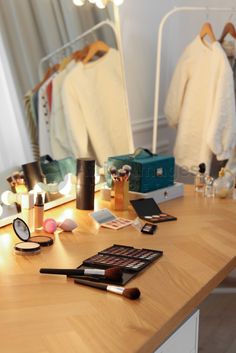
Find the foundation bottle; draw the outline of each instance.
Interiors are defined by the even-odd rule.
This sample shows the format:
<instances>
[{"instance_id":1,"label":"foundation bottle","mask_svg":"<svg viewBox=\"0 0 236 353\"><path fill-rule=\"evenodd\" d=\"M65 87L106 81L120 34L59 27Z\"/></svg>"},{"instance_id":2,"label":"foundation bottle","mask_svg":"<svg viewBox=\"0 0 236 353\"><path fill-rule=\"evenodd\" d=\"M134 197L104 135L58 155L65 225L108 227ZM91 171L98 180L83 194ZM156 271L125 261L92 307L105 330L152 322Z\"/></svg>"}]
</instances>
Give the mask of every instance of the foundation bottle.
<instances>
[{"instance_id":1,"label":"foundation bottle","mask_svg":"<svg viewBox=\"0 0 236 353\"><path fill-rule=\"evenodd\" d=\"M43 226L44 208L44 201L43 194L41 193L37 193L36 199L34 207L34 227L35 231L40 230L41 230Z\"/></svg>"},{"instance_id":2,"label":"foundation bottle","mask_svg":"<svg viewBox=\"0 0 236 353\"><path fill-rule=\"evenodd\" d=\"M201 163L200 165L199 163L199 170L195 177L195 191L198 192L204 192L205 181L206 173L205 175L206 170L206 166L205 163Z\"/></svg>"}]
</instances>

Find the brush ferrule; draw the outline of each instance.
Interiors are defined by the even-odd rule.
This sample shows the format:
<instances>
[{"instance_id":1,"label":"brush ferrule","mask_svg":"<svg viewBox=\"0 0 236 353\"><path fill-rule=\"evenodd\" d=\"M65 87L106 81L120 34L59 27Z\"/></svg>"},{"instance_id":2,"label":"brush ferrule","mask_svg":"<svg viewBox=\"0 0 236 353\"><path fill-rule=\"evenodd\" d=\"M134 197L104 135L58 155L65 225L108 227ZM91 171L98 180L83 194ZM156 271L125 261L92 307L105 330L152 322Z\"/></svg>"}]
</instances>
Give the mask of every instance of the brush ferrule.
<instances>
[{"instance_id":1,"label":"brush ferrule","mask_svg":"<svg viewBox=\"0 0 236 353\"><path fill-rule=\"evenodd\" d=\"M110 285L107 286L107 291L108 291L118 294L122 295L125 289L124 287L121 287Z\"/></svg>"},{"instance_id":2,"label":"brush ferrule","mask_svg":"<svg viewBox=\"0 0 236 353\"><path fill-rule=\"evenodd\" d=\"M104 276L105 274L105 270L101 269L85 269L84 272L85 275L99 275Z\"/></svg>"}]
</instances>

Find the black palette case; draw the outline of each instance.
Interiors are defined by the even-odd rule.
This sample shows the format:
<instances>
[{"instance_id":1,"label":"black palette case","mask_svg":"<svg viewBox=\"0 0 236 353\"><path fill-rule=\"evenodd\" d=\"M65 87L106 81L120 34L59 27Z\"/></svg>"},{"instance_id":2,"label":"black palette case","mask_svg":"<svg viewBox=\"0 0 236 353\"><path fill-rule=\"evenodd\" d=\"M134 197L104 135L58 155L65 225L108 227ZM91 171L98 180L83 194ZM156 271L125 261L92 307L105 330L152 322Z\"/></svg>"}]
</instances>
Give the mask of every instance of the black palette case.
<instances>
[{"instance_id":1,"label":"black palette case","mask_svg":"<svg viewBox=\"0 0 236 353\"><path fill-rule=\"evenodd\" d=\"M173 216L161 211L161 210L153 198L141 198L143 199L131 200L129 201L136 212L139 218L144 219L144 220L149 222L156 223L164 222L177 220L177 218Z\"/></svg>"},{"instance_id":2,"label":"black palette case","mask_svg":"<svg viewBox=\"0 0 236 353\"><path fill-rule=\"evenodd\" d=\"M121 282L113 282L109 281L109 283L113 283L123 285L125 284L135 276L142 270L163 255L163 252L159 250L145 249L138 249L133 247L122 245L116 245L117 244L103 250L97 254L83 261L82 265L77 268L81 269L90 268L102 268L106 269L112 267L120 267L123 273ZM105 281L98 278L94 279L94 276L90 279L103 282Z\"/></svg>"}]
</instances>

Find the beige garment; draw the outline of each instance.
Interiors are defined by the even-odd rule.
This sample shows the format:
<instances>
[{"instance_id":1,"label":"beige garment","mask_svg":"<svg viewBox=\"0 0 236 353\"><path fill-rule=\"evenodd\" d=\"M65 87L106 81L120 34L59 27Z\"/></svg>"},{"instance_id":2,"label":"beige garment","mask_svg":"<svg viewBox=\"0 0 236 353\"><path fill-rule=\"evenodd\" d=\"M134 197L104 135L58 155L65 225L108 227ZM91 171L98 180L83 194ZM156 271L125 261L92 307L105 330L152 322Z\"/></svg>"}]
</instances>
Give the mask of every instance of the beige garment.
<instances>
[{"instance_id":1,"label":"beige garment","mask_svg":"<svg viewBox=\"0 0 236 353\"><path fill-rule=\"evenodd\" d=\"M52 107L50 117L50 141L52 153L52 157L55 159L61 159L67 157L71 155L71 151L70 151L67 133L66 127L65 116L62 103L61 92L62 86L65 78L70 71L76 64L74 60L67 65L65 69L57 74L54 78L52 82Z\"/></svg>"},{"instance_id":2,"label":"beige garment","mask_svg":"<svg viewBox=\"0 0 236 353\"><path fill-rule=\"evenodd\" d=\"M34 115L34 113L32 103L32 99L33 91L29 91L25 94L24 99L24 105L26 117L26 122L29 133L32 150L34 159L37 160L39 159L39 155L40 155L39 151L38 134L38 129L36 119Z\"/></svg>"},{"instance_id":3,"label":"beige garment","mask_svg":"<svg viewBox=\"0 0 236 353\"><path fill-rule=\"evenodd\" d=\"M165 106L165 114L170 125L177 128L177 135L174 150L174 154L178 165L191 172L196 173L198 164L205 162L208 172L210 168L212 155L214 153L219 161L230 157L236 144L236 117L234 91L234 85L232 71L227 58L219 43L215 42L210 45L204 44L198 35L193 42L186 48L176 67L170 86Z\"/></svg>"},{"instance_id":4,"label":"beige garment","mask_svg":"<svg viewBox=\"0 0 236 353\"><path fill-rule=\"evenodd\" d=\"M102 58L84 65L80 62L69 72L64 81L62 88L62 97L64 113L65 113L67 133L69 139L68 144L74 157L92 157L96 159L98 165L102 166L109 156L131 153L133 152L133 141L131 127L126 104L125 96L125 92L121 67L120 55L118 51L111 48Z\"/></svg>"}]
</instances>

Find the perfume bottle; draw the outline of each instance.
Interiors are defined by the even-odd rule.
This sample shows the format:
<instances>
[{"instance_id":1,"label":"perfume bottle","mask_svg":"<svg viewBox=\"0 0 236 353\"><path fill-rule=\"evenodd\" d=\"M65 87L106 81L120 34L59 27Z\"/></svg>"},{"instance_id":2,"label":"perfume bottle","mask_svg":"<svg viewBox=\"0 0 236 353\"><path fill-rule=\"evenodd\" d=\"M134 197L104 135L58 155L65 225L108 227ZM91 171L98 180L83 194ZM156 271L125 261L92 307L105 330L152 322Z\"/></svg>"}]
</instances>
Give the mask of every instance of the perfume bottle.
<instances>
[{"instance_id":1,"label":"perfume bottle","mask_svg":"<svg viewBox=\"0 0 236 353\"><path fill-rule=\"evenodd\" d=\"M213 185L214 181L214 178L208 175L205 178L204 195L207 199L208 198L214 197L214 189Z\"/></svg>"},{"instance_id":2,"label":"perfume bottle","mask_svg":"<svg viewBox=\"0 0 236 353\"><path fill-rule=\"evenodd\" d=\"M206 170L206 166L205 163L201 163L200 165L199 163L199 170L195 177L195 191L198 192L204 192L205 181L206 173L205 175Z\"/></svg>"},{"instance_id":3,"label":"perfume bottle","mask_svg":"<svg viewBox=\"0 0 236 353\"><path fill-rule=\"evenodd\" d=\"M230 170L223 168L222 167L219 173L219 177L214 181L214 186L215 196L219 197L220 198L226 198L232 195L235 184L235 180L234 176Z\"/></svg>"}]
</instances>

